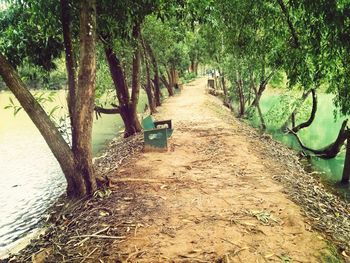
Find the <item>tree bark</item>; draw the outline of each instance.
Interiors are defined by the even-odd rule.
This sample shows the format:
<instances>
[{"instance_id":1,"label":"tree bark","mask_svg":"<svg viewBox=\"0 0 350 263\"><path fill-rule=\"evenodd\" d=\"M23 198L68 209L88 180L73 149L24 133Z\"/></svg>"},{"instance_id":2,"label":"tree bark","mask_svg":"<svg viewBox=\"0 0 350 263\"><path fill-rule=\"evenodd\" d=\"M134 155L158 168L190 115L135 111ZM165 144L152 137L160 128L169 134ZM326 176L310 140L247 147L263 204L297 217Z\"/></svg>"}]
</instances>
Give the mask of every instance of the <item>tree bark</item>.
<instances>
[{"instance_id":1,"label":"tree bark","mask_svg":"<svg viewBox=\"0 0 350 263\"><path fill-rule=\"evenodd\" d=\"M167 81L165 76L163 75L161 75L160 78L161 82L162 81L168 92L168 96L170 97L174 95L174 93L173 89L168 81Z\"/></svg>"},{"instance_id":2,"label":"tree bark","mask_svg":"<svg viewBox=\"0 0 350 263\"><path fill-rule=\"evenodd\" d=\"M348 138L350 131L346 128L348 120L344 120L342 124L341 128L335 141L327 146L321 149L317 150L310 148L304 145L296 133L294 133L291 129L290 131L296 138L302 148L306 150L311 152L317 156L323 159L330 159L336 157L337 155L340 151L346 139Z\"/></svg>"},{"instance_id":3,"label":"tree bark","mask_svg":"<svg viewBox=\"0 0 350 263\"><path fill-rule=\"evenodd\" d=\"M132 64L132 90L130 108L131 106L131 119L132 121L135 125L136 132L138 132L142 130L142 128L137 115L137 106L139 98L140 84L140 33L141 31L140 24L136 23L133 27L133 30L132 34L135 41L134 54Z\"/></svg>"},{"instance_id":4,"label":"tree bark","mask_svg":"<svg viewBox=\"0 0 350 263\"><path fill-rule=\"evenodd\" d=\"M161 101L160 96L161 98L160 86L160 82L159 71L158 62L154 54L153 50L148 42L145 42L147 53L149 54L153 68L154 74L154 86L155 90L154 94L155 98L156 106L161 106Z\"/></svg>"},{"instance_id":5,"label":"tree bark","mask_svg":"<svg viewBox=\"0 0 350 263\"><path fill-rule=\"evenodd\" d=\"M171 75L172 82L172 86L174 89L177 84L178 86L178 73L175 67L172 66L171 69L170 73Z\"/></svg>"},{"instance_id":6,"label":"tree bark","mask_svg":"<svg viewBox=\"0 0 350 263\"><path fill-rule=\"evenodd\" d=\"M198 76L198 64L200 63L196 62L194 65L194 70L195 76Z\"/></svg>"},{"instance_id":7,"label":"tree bark","mask_svg":"<svg viewBox=\"0 0 350 263\"><path fill-rule=\"evenodd\" d=\"M267 77L260 82L259 87L259 88L251 105L256 107L260 102L261 97L263 93L266 89L268 82L271 78L272 77L274 72L271 72Z\"/></svg>"},{"instance_id":8,"label":"tree bark","mask_svg":"<svg viewBox=\"0 0 350 263\"><path fill-rule=\"evenodd\" d=\"M253 101L249 107L250 109L255 108L257 109L258 114L260 121L261 130L264 131L266 130L266 126L265 122L261 109L260 105L260 101L262 94L266 88L267 83L270 76L262 81L260 83L259 88L258 90L255 84L253 73L251 71L250 76L251 88L254 92L255 96Z\"/></svg>"},{"instance_id":9,"label":"tree bark","mask_svg":"<svg viewBox=\"0 0 350 263\"><path fill-rule=\"evenodd\" d=\"M67 194L70 198L76 196L76 193L85 193L86 191L83 179L75 170L75 158L69 146L63 138L54 124L50 119L44 110L29 91L26 89L24 84L19 77L13 67L9 64L4 56L0 53L0 74L7 86L12 92L18 100L25 111L36 126L48 145L53 154L57 160L64 174L67 181Z\"/></svg>"},{"instance_id":10,"label":"tree bark","mask_svg":"<svg viewBox=\"0 0 350 263\"><path fill-rule=\"evenodd\" d=\"M150 77L150 70L148 58L146 48L145 42L142 36L141 37L141 42L143 47L143 51L144 59L146 70L146 84L145 89L147 96L149 105L150 113L153 114L157 112L156 109L156 102L154 95L153 95L151 78Z\"/></svg>"},{"instance_id":11,"label":"tree bark","mask_svg":"<svg viewBox=\"0 0 350 263\"><path fill-rule=\"evenodd\" d=\"M293 112L291 116L292 127L295 127L296 123L295 117L295 113Z\"/></svg>"},{"instance_id":12,"label":"tree bark","mask_svg":"<svg viewBox=\"0 0 350 263\"><path fill-rule=\"evenodd\" d=\"M259 119L260 117L261 130L264 131L266 130L266 123L265 123L263 115L261 109L260 105L259 103L256 107L258 111Z\"/></svg>"},{"instance_id":13,"label":"tree bark","mask_svg":"<svg viewBox=\"0 0 350 263\"><path fill-rule=\"evenodd\" d=\"M225 99L227 99L228 93L227 94L227 89L225 81L225 76L223 71L221 74L221 78L222 86L224 94Z\"/></svg>"},{"instance_id":14,"label":"tree bark","mask_svg":"<svg viewBox=\"0 0 350 263\"><path fill-rule=\"evenodd\" d=\"M244 116L245 112L245 100L243 90L243 80L242 80L238 71L237 69L236 72L236 81L237 91L239 99L239 106L240 104L239 113L239 117L240 117Z\"/></svg>"},{"instance_id":15,"label":"tree bark","mask_svg":"<svg viewBox=\"0 0 350 263\"><path fill-rule=\"evenodd\" d=\"M75 126L74 130L76 138L76 148L72 150L75 156L77 169L82 173L85 183L87 194L92 194L97 188L97 186L92 163L92 130L95 94L96 68L96 47L95 43L96 33L96 4L95 0L82 0L80 8L80 31L79 35L80 39L80 54L78 80L75 101Z\"/></svg>"},{"instance_id":16,"label":"tree bark","mask_svg":"<svg viewBox=\"0 0 350 263\"><path fill-rule=\"evenodd\" d=\"M75 110L76 84L77 84L76 77L76 70L75 66L76 64L74 56L72 42L71 38L70 25L71 21L70 16L69 0L60 0L61 10L61 20L65 50L65 57L66 65L68 80L68 90L69 90L67 98L67 102L70 120L71 124L72 140L72 149L76 148L76 140L75 136L76 132L74 131L75 123L75 116L74 118Z\"/></svg>"},{"instance_id":17,"label":"tree bark","mask_svg":"<svg viewBox=\"0 0 350 263\"><path fill-rule=\"evenodd\" d=\"M80 15L80 68L77 86L75 79L73 54L71 46L69 30L68 3L62 0L62 25L64 29L66 53L66 65L69 72L70 92L72 92L69 101L71 102L69 111L72 112L73 121L72 125L74 134L71 135L75 140L75 147L71 150L69 146L64 140L58 130L40 105L26 88L15 71L0 53L0 74L9 88L14 94L44 138L52 152L58 161L67 181L67 195L72 198L77 197L81 197L87 194L92 194L97 188L95 176L93 172L91 146L91 137L94 101L94 95L96 71L95 58L95 44L96 14L95 1L85 0L81 2Z\"/></svg>"},{"instance_id":18,"label":"tree bark","mask_svg":"<svg viewBox=\"0 0 350 263\"><path fill-rule=\"evenodd\" d=\"M114 52L112 48L106 46L104 50L109 67L112 79L116 90L116 94L120 105L120 107L124 107L129 103L130 97L129 91L127 85L123 69L119 59L118 58Z\"/></svg>"},{"instance_id":19,"label":"tree bark","mask_svg":"<svg viewBox=\"0 0 350 263\"><path fill-rule=\"evenodd\" d=\"M344 162L344 166L343 171L341 183L345 184L349 184L350 176L350 132L348 129L347 131L347 138L346 153Z\"/></svg>"},{"instance_id":20,"label":"tree bark","mask_svg":"<svg viewBox=\"0 0 350 263\"><path fill-rule=\"evenodd\" d=\"M142 130L139 123L137 118L137 123L135 120L135 114L133 114L133 107L131 107L129 90L128 89L123 69L119 59L114 52L110 47L105 47L105 53L114 85L119 103L119 110L115 113L119 113L123 121L125 129L124 134L125 139L126 138ZM100 111L102 113L106 113L101 111ZM97 113L99 112L97 109Z\"/></svg>"},{"instance_id":21,"label":"tree bark","mask_svg":"<svg viewBox=\"0 0 350 263\"><path fill-rule=\"evenodd\" d=\"M312 110L309 118L307 121L296 126L294 126L295 124L293 124L292 132L296 133L301 129L308 127L311 125L315 117L317 109L317 97L315 89L313 89L311 90L313 102L312 106ZM294 114L293 116L295 116ZM295 123L295 119L294 122Z\"/></svg>"}]
</instances>

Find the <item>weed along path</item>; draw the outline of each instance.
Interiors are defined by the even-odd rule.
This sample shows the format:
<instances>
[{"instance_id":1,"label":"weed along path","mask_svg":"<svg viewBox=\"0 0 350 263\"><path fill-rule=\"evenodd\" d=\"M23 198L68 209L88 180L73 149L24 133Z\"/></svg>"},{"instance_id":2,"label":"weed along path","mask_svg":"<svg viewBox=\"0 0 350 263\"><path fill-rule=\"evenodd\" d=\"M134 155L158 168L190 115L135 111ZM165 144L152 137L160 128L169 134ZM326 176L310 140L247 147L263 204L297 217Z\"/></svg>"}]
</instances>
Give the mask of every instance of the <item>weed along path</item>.
<instances>
[{"instance_id":1,"label":"weed along path","mask_svg":"<svg viewBox=\"0 0 350 263\"><path fill-rule=\"evenodd\" d=\"M274 160L269 160L259 152L259 141L249 137L239 121L235 121L217 99L205 93L206 79L202 78L186 85L180 96L169 99L161 108L160 113L156 115L156 119L172 119L175 129L168 152L164 153L152 152L142 153L136 160L129 163L112 176L113 186L121 190L121 184L131 184L138 193L142 193L141 206L132 213L140 215L136 226L125 241L114 246L120 258L129 262L288 262L321 262L323 257L329 254L326 241L316 232L312 231L307 219L302 214L300 208L287 197L282 186L273 179L278 169L285 170L282 164L275 164Z\"/></svg>"}]
</instances>

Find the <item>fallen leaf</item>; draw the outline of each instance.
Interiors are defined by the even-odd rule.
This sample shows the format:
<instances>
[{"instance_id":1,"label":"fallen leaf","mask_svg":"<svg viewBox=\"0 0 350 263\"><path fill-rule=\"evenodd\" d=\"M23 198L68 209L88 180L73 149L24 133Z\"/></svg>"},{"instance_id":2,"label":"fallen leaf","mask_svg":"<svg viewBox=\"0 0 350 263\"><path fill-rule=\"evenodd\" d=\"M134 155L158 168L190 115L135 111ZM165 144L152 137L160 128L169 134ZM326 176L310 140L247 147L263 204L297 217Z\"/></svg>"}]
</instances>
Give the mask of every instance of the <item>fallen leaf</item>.
<instances>
[{"instance_id":1,"label":"fallen leaf","mask_svg":"<svg viewBox=\"0 0 350 263\"><path fill-rule=\"evenodd\" d=\"M269 258L275 255L274 253L270 253L272 254L268 254L263 257L268 258Z\"/></svg>"}]
</instances>

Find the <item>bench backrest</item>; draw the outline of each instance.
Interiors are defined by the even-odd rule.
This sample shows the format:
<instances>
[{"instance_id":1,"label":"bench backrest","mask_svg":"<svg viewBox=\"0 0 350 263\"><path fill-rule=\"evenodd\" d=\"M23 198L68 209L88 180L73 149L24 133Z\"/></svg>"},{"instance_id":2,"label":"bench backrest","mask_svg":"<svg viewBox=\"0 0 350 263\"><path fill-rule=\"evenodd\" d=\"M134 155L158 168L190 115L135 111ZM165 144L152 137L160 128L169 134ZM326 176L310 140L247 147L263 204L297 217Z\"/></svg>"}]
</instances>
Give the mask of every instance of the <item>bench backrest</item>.
<instances>
[{"instance_id":1,"label":"bench backrest","mask_svg":"<svg viewBox=\"0 0 350 263\"><path fill-rule=\"evenodd\" d=\"M148 116L142 120L142 125L144 130L150 130L155 129L154 120L153 122L152 116L148 115L150 116Z\"/></svg>"}]
</instances>

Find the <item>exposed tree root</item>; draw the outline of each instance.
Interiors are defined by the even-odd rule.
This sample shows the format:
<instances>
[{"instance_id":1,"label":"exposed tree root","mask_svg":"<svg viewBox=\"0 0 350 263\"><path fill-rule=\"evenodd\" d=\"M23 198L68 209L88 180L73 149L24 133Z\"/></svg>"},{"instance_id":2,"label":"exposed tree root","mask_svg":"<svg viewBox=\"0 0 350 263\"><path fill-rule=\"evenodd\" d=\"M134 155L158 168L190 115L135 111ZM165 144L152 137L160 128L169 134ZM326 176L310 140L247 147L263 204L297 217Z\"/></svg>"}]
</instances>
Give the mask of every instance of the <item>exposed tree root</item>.
<instances>
[{"instance_id":1,"label":"exposed tree root","mask_svg":"<svg viewBox=\"0 0 350 263\"><path fill-rule=\"evenodd\" d=\"M347 128L347 124L348 120L347 119L343 121L341 128L335 141L327 146L318 150L313 149L308 147L304 145L299 137L294 131L289 129L289 132L293 134L296 138L302 148L307 151L311 152L317 156L323 159L330 159L336 157L339 152L340 152L341 148L342 147L350 132L349 128L348 130Z\"/></svg>"}]
</instances>

